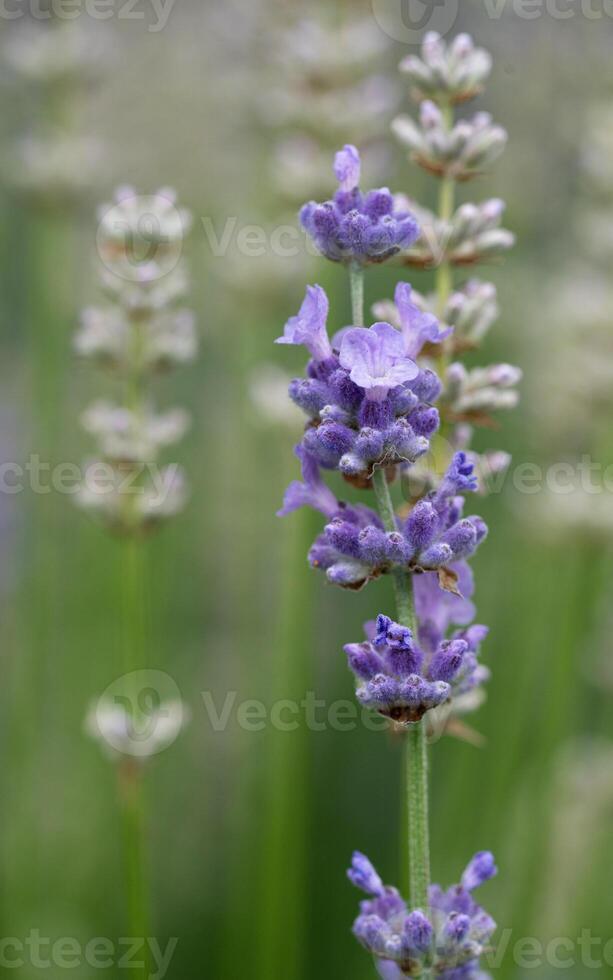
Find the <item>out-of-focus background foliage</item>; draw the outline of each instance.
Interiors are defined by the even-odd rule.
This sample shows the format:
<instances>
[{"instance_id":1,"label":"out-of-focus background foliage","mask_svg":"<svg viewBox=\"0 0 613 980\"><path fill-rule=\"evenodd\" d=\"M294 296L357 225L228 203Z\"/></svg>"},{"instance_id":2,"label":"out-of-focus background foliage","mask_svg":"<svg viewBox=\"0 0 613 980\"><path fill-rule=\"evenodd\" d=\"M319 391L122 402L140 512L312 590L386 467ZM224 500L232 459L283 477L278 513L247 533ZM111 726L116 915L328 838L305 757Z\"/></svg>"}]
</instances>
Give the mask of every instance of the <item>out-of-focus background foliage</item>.
<instances>
[{"instance_id":1,"label":"out-of-focus background foliage","mask_svg":"<svg viewBox=\"0 0 613 980\"><path fill-rule=\"evenodd\" d=\"M305 280L328 287L335 326L349 322L344 272L303 253L288 257L269 245L274 228L292 224L301 199L328 193L332 150L350 140L368 148L365 177L433 205L434 182L410 165L389 135L389 122L408 97L395 66L408 49L381 31L369 4L229 0L225 4L180 0L160 31L150 5L140 5L144 19L82 17L59 26L29 15L0 22L1 258L0 459L5 463L80 461L89 449L78 420L88 398L105 389L105 380L75 361L70 342L82 307L97 301L95 209L122 182L147 193L170 183L195 217L187 253L202 343L197 363L158 387L160 402L189 406L195 423L179 454L192 482L188 510L147 544L150 665L173 676L193 713L190 728L148 767L146 785L155 936L180 938L169 976L298 980L373 976L373 967L349 934L358 898L343 876L353 847L369 852L389 882L400 877L400 746L386 735L365 730L245 731L236 720L236 706L248 699L301 699L307 690L329 703L353 697L341 645L360 636L362 622L391 601L384 581L357 595L334 590L306 567L304 552L320 524L316 516L274 517L286 483L298 473L292 450L299 420L282 396L283 372L301 371L301 356L271 346L302 297ZM613 135L610 15L589 19L575 3L573 18L522 19L509 2L498 20L478 2L462 2L453 31L467 30L495 56L491 81L479 104L510 131L509 149L491 174L461 190L462 200L500 195L509 203L504 223L519 236L507 261L481 273L498 286L502 314L487 343L487 359L517 362L525 371L521 408L480 437L480 448L507 448L515 459L503 490L477 502L492 530L475 563L479 620L491 626L486 659L494 671L487 702L475 718L483 747L446 739L433 747L432 852L436 880L452 882L476 848L494 850L501 870L483 902L512 939L496 977L557 976L553 965L527 971L512 954L515 939L610 935L613 790L611 615L613 509L610 494L531 492L513 486L517 467L611 458L613 287ZM114 937L126 934L113 768L82 730L86 706L116 677L121 579L117 544L75 508L67 494L6 491L13 476L3 467L6 484L0 497L2 641L0 667L0 885L2 896L0 936ZM85 57L58 37L55 68L37 52L38 33L60 28L86 33ZM367 301L390 295L400 271L390 266L368 274ZM229 691L237 694L229 721L217 732L201 696L208 691L219 712ZM266 229L267 246L245 248L237 236L248 225ZM415 273L414 284L425 290L430 273ZM578 961L573 978L594 973Z\"/></svg>"}]
</instances>

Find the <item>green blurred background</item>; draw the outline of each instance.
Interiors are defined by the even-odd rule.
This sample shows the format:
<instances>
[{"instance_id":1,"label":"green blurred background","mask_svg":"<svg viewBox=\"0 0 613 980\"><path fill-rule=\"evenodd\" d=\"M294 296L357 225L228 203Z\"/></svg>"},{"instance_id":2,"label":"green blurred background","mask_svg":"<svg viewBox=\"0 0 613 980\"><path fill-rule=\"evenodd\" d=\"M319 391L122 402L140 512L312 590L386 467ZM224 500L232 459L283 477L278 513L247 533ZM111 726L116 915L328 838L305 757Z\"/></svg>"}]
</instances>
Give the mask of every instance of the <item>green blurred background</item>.
<instances>
[{"instance_id":1,"label":"green blurred background","mask_svg":"<svg viewBox=\"0 0 613 980\"><path fill-rule=\"evenodd\" d=\"M86 63L54 87L23 69L22 28L52 29L24 6L22 19L1 19L0 461L80 461L91 450L78 419L88 400L108 390L107 381L73 357L71 342L81 308L99 301L95 247L96 207L122 182L147 193L169 183L195 217L186 252L202 344L196 364L157 385L159 403L185 405L193 414L192 430L177 455L189 474L192 495L187 510L147 544L148 664L173 676L193 714L188 731L147 767L146 786L154 936L180 938L168 976L294 980L374 977L374 968L349 934L358 898L344 877L352 848L367 851L388 881L400 880L401 746L386 733L358 730L245 731L235 715L217 732L201 698L208 691L220 711L228 692L269 705L310 692L329 703L353 698L341 645L360 636L362 622L392 602L386 581L356 595L334 590L306 567L305 551L321 523L315 515L275 518L285 485L299 470L292 453L299 422L279 396L279 372L301 371L301 355L271 346L310 281L329 288L334 324L348 323L349 305L344 272L305 255L241 255L238 229L292 224L300 198L312 195L287 138L309 139L328 159L334 147L361 139L360 98L353 112L313 111L303 73L317 53L317 29L332 39L346 22L362 16L372 39L367 72L387 80L363 138L374 149L367 177L434 205L435 183L410 165L388 134L389 121L408 98L395 67L408 48L384 34L367 3L179 2L159 31L151 8L142 5L143 18L78 19L89 35ZM477 848L493 849L501 871L483 901L511 939L496 978L556 977L555 963L530 969L512 954L517 938L610 937L612 916L613 724L611 719L610 612L613 511L606 495L525 493L513 485L516 466L610 457L613 389L609 383L613 242L592 235L589 216L613 214L613 116L608 112L613 19L588 17L576 3L571 19L519 17L510 2L498 20L481 3L465 1L452 31L467 30L495 56L491 82L478 104L510 131L509 149L492 174L460 190L463 200L502 196L518 245L505 262L479 272L497 284L502 312L479 359L517 362L525 372L520 409L504 418L500 432L481 431L477 448L505 448L515 460L502 492L476 502L492 530L475 563L479 620L492 628L485 655L493 671L487 702L471 721L486 739L480 748L447 737L432 749L432 852L435 879L451 883ZM0 734L1 937L118 937L126 934L122 887L122 855L112 766L82 730L86 707L116 678L120 637L121 555L118 545L74 507L69 495L4 492L0 496L2 624ZM67 144L59 163L43 153L37 167L16 163L17 140L29 136L89 140L86 155ZM368 274L367 301L390 295L400 271L390 266ZM12 973L29 980L40 972L30 965ZM415 273L415 287L426 290L430 273ZM573 978L595 972L577 961ZM225 226L232 242L217 248Z\"/></svg>"}]
</instances>

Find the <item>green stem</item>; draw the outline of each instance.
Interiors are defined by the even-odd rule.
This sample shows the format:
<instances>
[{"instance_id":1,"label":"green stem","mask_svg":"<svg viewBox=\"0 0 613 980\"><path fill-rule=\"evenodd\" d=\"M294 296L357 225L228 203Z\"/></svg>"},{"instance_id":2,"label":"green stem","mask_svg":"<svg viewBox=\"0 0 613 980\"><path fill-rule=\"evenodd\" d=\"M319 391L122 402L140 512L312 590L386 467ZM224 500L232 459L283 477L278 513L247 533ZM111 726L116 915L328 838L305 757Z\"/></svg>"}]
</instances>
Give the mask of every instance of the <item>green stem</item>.
<instances>
[{"instance_id":1,"label":"green stem","mask_svg":"<svg viewBox=\"0 0 613 980\"><path fill-rule=\"evenodd\" d=\"M428 818L428 767L426 734L424 722L410 726L406 742L406 760L408 811L410 904L412 908L428 909L428 893L430 881L430 868ZM416 634L416 623L411 574L398 568L393 570L393 579L398 621ZM380 515L387 532L397 532L396 518L385 470L379 467L373 471L372 482ZM354 262L349 268L353 324L359 326L364 324L364 271Z\"/></svg>"},{"instance_id":2,"label":"green stem","mask_svg":"<svg viewBox=\"0 0 613 980\"><path fill-rule=\"evenodd\" d=\"M148 899L145 870L146 862L144 825L145 821L145 812L142 773L142 769L137 761L129 759L120 764L119 775L120 802L122 813L125 861L126 904L128 916L129 938L145 940L150 936L149 928ZM135 962L136 976L142 980L147 980L149 973L147 954L148 944L144 941L140 962Z\"/></svg>"},{"instance_id":3,"label":"green stem","mask_svg":"<svg viewBox=\"0 0 613 980\"><path fill-rule=\"evenodd\" d=\"M124 837L126 905L130 935L135 938L145 939L150 936L149 925L146 838L145 832L146 814L142 766L133 760L127 760L120 765L119 784ZM128 530L121 543L124 656L124 670L129 675L146 668L147 627L146 622L145 579L146 567L143 541L138 535L136 508L137 499L134 493L125 497L125 508ZM139 324L132 324L134 368L126 380L125 403L135 415L142 415L145 407L145 394L140 362L141 328ZM138 725L140 685L128 677L129 697L134 724ZM145 980L150 974L145 942L141 964L137 969L137 976Z\"/></svg>"},{"instance_id":4,"label":"green stem","mask_svg":"<svg viewBox=\"0 0 613 980\"><path fill-rule=\"evenodd\" d=\"M396 568L393 573L393 581L399 622L415 632L416 626L412 592L411 574ZM397 532L397 525L392 501L384 469L376 468L372 477L379 512L387 532Z\"/></svg>"},{"instance_id":5,"label":"green stem","mask_svg":"<svg viewBox=\"0 0 613 980\"><path fill-rule=\"evenodd\" d=\"M430 853L428 811L428 766L426 723L422 721L409 727L406 744L407 788L409 836L410 890L411 906L427 910L429 906L430 864Z\"/></svg>"},{"instance_id":6,"label":"green stem","mask_svg":"<svg viewBox=\"0 0 613 980\"><path fill-rule=\"evenodd\" d=\"M412 908L428 909L428 892L430 881L429 834L428 825L428 768L426 732L424 723L420 722L409 727L406 743L406 759L409 836L409 864L410 904ZM396 568L393 575L398 622L415 632L416 626L411 575ZM390 492L384 470L378 467L372 478L379 511L387 532L397 531L397 526Z\"/></svg>"},{"instance_id":7,"label":"green stem","mask_svg":"<svg viewBox=\"0 0 613 980\"><path fill-rule=\"evenodd\" d=\"M303 973L301 965L304 951L307 880L307 857L305 848L307 840L310 784L308 732L301 727L294 731L270 730L265 749L267 755L265 800L263 811L263 828L260 834L260 885L258 891L258 935L251 962L251 973L260 980L283 976L287 980L297 980ZM279 601L280 612L271 664L275 680L272 693L274 701L280 705L287 698L299 703L310 686L309 655L312 648L311 624L312 586L303 557L314 536L310 514L304 510L289 521L285 529ZM293 889L287 892L288 865L291 861Z\"/></svg>"}]
</instances>

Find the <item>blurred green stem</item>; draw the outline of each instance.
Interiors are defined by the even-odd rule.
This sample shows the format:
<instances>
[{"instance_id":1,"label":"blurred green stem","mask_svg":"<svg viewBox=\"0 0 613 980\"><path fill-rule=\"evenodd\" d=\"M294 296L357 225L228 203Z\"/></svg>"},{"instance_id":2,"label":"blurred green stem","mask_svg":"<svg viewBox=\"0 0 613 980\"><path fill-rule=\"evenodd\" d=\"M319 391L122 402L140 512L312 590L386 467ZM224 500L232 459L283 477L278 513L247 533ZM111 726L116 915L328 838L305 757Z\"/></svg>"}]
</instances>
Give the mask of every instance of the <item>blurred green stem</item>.
<instances>
[{"instance_id":1,"label":"blurred green stem","mask_svg":"<svg viewBox=\"0 0 613 980\"><path fill-rule=\"evenodd\" d=\"M425 724L421 722L410 726L406 740L406 784L408 807L410 904L412 908L428 909L428 892L430 881L430 869L428 817L428 763ZM411 574L396 567L393 572L393 578L398 622L417 633ZM380 515L387 532L397 532L396 518L385 470L379 466L373 471L372 482ZM349 267L353 325L364 325L364 270L355 264Z\"/></svg>"},{"instance_id":2,"label":"blurred green stem","mask_svg":"<svg viewBox=\"0 0 613 980\"><path fill-rule=\"evenodd\" d=\"M292 731L272 726L268 735L264 818L261 840L261 861L258 903L259 924L254 973L261 980L282 976L289 980L297 980L301 973L305 927L305 898L307 875L306 843L308 828L308 736L304 725ZM281 566L279 606L280 610L271 668L274 679L273 698L275 704L302 702L308 687L308 664L312 655L311 618L312 585L305 556L313 537L310 514L304 509L289 520L283 530L284 545ZM291 866L291 885L288 889L288 870Z\"/></svg>"},{"instance_id":3,"label":"blurred green stem","mask_svg":"<svg viewBox=\"0 0 613 980\"><path fill-rule=\"evenodd\" d=\"M134 965L137 977L147 980L149 973L147 957L149 929L148 901L145 870L146 865L144 792L141 766L137 760L125 759L119 765L119 791L122 814L125 860L126 902L128 917L128 937L144 940L140 962L136 961Z\"/></svg>"},{"instance_id":4,"label":"blurred green stem","mask_svg":"<svg viewBox=\"0 0 613 980\"><path fill-rule=\"evenodd\" d=\"M125 516L128 529L121 543L124 662L127 679L131 717L128 723L134 726L140 725L140 684L132 682L130 675L146 668L146 568L144 542L138 533L136 482L131 487L132 492L125 497ZM145 804L142 765L130 759L120 763L119 776L120 802L123 822L126 900L129 934L133 938L146 939L150 936L148 906L147 861L145 838L146 808ZM126 379L125 404L136 415L142 415L145 409L146 394L140 364L141 324L132 324L134 369ZM147 956L148 945L144 943L141 965L137 967L137 975L144 980L149 976Z\"/></svg>"}]
</instances>

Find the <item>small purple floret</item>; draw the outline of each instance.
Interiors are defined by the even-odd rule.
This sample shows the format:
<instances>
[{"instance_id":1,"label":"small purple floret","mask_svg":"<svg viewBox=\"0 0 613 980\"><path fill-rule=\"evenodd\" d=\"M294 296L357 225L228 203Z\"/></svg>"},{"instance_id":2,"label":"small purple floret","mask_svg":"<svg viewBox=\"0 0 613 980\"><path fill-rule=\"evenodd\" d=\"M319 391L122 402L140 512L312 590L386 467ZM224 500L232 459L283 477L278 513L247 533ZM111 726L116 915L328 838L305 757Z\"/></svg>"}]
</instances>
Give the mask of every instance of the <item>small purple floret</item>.
<instances>
[{"instance_id":1,"label":"small purple floret","mask_svg":"<svg viewBox=\"0 0 613 980\"><path fill-rule=\"evenodd\" d=\"M334 171L340 186L332 200L321 203L312 201L304 205L300 213L300 222L321 253L332 261L361 264L378 263L410 247L419 235L419 228L413 215L395 205L394 198L387 188L377 189L363 195L359 189L361 164L358 150L353 145L347 145L335 156Z\"/></svg>"}]
</instances>

